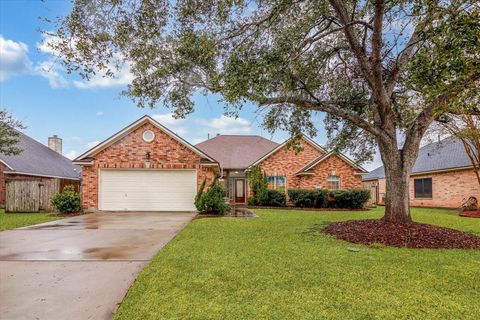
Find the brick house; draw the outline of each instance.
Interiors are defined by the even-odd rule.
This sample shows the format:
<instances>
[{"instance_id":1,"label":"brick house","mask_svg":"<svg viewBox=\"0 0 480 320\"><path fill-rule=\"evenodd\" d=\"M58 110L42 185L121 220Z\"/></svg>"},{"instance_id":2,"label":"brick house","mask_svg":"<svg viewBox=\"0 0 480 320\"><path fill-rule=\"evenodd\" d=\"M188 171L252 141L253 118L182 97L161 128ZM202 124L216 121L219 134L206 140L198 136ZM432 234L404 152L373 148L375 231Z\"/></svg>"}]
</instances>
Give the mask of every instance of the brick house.
<instances>
[{"instance_id":1,"label":"brick house","mask_svg":"<svg viewBox=\"0 0 480 320\"><path fill-rule=\"evenodd\" d=\"M19 155L5 155L0 153L0 207L5 208L7 212L26 212L49 211L53 210L50 205L50 198L54 193L62 190L65 185L74 185L79 191L81 172L81 168L73 165L71 161L62 155L62 140L56 136L49 137L47 146L37 141L22 133L20 133L19 141L17 145L22 151Z\"/></svg>"},{"instance_id":2,"label":"brick house","mask_svg":"<svg viewBox=\"0 0 480 320\"><path fill-rule=\"evenodd\" d=\"M248 192L248 173L251 166L258 165L267 173L270 187L279 190L286 190L294 188L315 188L348 189L362 187L362 175L367 172L342 154L327 152L312 140L304 136L302 142L302 151L296 153L293 148L287 148L287 142L280 144L258 136L242 136L220 135L193 146L149 116L144 116L77 158L74 163L83 167L82 205L85 210L121 210L150 211L162 210L181 211L195 210L193 203L196 192L205 178L208 186L216 176L224 185L232 203L246 204Z\"/></svg>"},{"instance_id":3,"label":"brick house","mask_svg":"<svg viewBox=\"0 0 480 320\"><path fill-rule=\"evenodd\" d=\"M450 137L441 141L429 144L420 148L418 157L412 171L409 188L410 206L434 207L457 208L461 206L471 195L480 200L480 186L474 173L472 164L466 153L463 145L461 141L454 137ZM386 185L383 165L363 177L363 187L372 191L372 197L377 204L384 204L384 199L386 191Z\"/></svg>"},{"instance_id":4,"label":"brick house","mask_svg":"<svg viewBox=\"0 0 480 320\"><path fill-rule=\"evenodd\" d=\"M196 145L200 149L206 152L219 161L222 172L221 179L223 180L231 202L242 204L246 203L246 198L250 193L248 189L248 172L254 166L258 165L267 175L269 188L287 192L290 189L328 189L332 190L345 189L362 189L362 175L368 172L356 164L343 154L327 151L311 139L305 136L301 140L301 151L297 152L293 147L289 146L288 140L280 144L274 142L258 136L218 136ZM230 157L231 153L236 156Z\"/></svg>"}]
</instances>

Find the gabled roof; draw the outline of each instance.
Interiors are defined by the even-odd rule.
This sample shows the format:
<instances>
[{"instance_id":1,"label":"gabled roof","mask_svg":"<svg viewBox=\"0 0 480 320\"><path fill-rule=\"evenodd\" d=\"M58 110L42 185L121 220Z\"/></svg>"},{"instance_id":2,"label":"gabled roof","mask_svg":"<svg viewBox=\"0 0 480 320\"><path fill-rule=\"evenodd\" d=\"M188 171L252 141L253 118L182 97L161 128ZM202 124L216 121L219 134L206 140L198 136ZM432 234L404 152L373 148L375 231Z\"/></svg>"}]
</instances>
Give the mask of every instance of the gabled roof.
<instances>
[{"instance_id":1,"label":"gabled roof","mask_svg":"<svg viewBox=\"0 0 480 320\"><path fill-rule=\"evenodd\" d=\"M457 138L452 136L438 142L432 143L420 148L417 159L412 170L412 174L418 174L430 172L452 170L462 168L468 168L473 166L466 152L463 143ZM373 180L385 178L384 167L381 166L363 177L363 180Z\"/></svg>"},{"instance_id":2,"label":"gabled roof","mask_svg":"<svg viewBox=\"0 0 480 320\"><path fill-rule=\"evenodd\" d=\"M288 139L269 152L258 159L253 163L248 166L248 168L250 168L260 163L283 148L283 147L287 145L290 140L291 139ZM326 150L314 141L308 137L304 136L301 138L318 150L322 152L326 153Z\"/></svg>"},{"instance_id":3,"label":"gabled roof","mask_svg":"<svg viewBox=\"0 0 480 320\"><path fill-rule=\"evenodd\" d=\"M308 174L308 171L312 169L320 163L324 161L330 157L330 156L335 155L337 156L356 169L360 171L360 173L367 173L369 172L353 161L345 155L339 152L333 151L329 151L331 152L326 153L315 159L309 163L297 172L296 175L307 174Z\"/></svg>"},{"instance_id":4,"label":"gabled roof","mask_svg":"<svg viewBox=\"0 0 480 320\"><path fill-rule=\"evenodd\" d=\"M72 164L71 160L65 157L41 143L20 132L19 141L17 145L22 151L19 155L10 155L8 156L0 153L0 161L4 163L8 169L4 171L7 174L17 174L50 177L70 179L75 180L79 180L81 176L81 168Z\"/></svg>"},{"instance_id":5,"label":"gabled roof","mask_svg":"<svg viewBox=\"0 0 480 320\"><path fill-rule=\"evenodd\" d=\"M136 121L126 127L105 140L96 146L87 151L75 159L74 158L74 163L82 164L90 160L97 153L111 145L127 135L131 132L140 127L146 123L150 123L180 143L184 145L193 152L199 155L203 158L213 163L217 163L217 161L194 146L189 143L161 124L149 116L145 115Z\"/></svg>"},{"instance_id":6,"label":"gabled roof","mask_svg":"<svg viewBox=\"0 0 480 320\"><path fill-rule=\"evenodd\" d=\"M222 168L229 169L245 169L253 162L272 150L279 145L277 143L257 135L220 135L213 138L197 144L196 147L205 153L210 155L217 160Z\"/></svg>"}]
</instances>

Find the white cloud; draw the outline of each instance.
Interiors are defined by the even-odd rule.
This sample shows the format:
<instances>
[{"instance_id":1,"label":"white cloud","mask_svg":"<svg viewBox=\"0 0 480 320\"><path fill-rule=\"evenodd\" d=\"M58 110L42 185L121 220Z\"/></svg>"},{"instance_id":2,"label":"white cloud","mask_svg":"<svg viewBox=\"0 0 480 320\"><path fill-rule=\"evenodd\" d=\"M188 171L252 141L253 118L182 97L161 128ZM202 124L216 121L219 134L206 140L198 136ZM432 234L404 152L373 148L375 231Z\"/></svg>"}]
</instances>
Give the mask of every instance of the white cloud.
<instances>
[{"instance_id":1,"label":"white cloud","mask_svg":"<svg viewBox=\"0 0 480 320\"><path fill-rule=\"evenodd\" d=\"M178 135L183 137L184 136L188 133L187 129L181 126L184 123L185 119L176 119L173 117L173 113L166 113L164 114L157 114L151 115L151 117Z\"/></svg>"},{"instance_id":2,"label":"white cloud","mask_svg":"<svg viewBox=\"0 0 480 320\"><path fill-rule=\"evenodd\" d=\"M184 122L185 119L176 119L172 116L175 114L171 113L167 113L163 114L155 114L151 116L154 119L163 125L168 126L177 125L183 122Z\"/></svg>"},{"instance_id":3,"label":"white cloud","mask_svg":"<svg viewBox=\"0 0 480 320\"><path fill-rule=\"evenodd\" d=\"M66 157L72 160L76 158L78 155L78 151L74 150L70 150L66 155L65 153L65 157Z\"/></svg>"},{"instance_id":4,"label":"white cloud","mask_svg":"<svg viewBox=\"0 0 480 320\"><path fill-rule=\"evenodd\" d=\"M98 116L103 116L104 114L104 112L102 111L97 111L96 114Z\"/></svg>"},{"instance_id":5,"label":"white cloud","mask_svg":"<svg viewBox=\"0 0 480 320\"><path fill-rule=\"evenodd\" d=\"M250 134L252 131L252 125L251 121L241 117L237 118L233 118L223 115L219 117L211 119L198 119L197 123L203 127L205 127L203 131L212 135L219 134Z\"/></svg>"},{"instance_id":6,"label":"white cloud","mask_svg":"<svg viewBox=\"0 0 480 320\"><path fill-rule=\"evenodd\" d=\"M46 60L38 63L35 67L35 73L47 79L49 83L52 88L63 88L68 86L68 81L63 77L62 73L63 69L58 63L52 59L50 60Z\"/></svg>"},{"instance_id":7,"label":"white cloud","mask_svg":"<svg viewBox=\"0 0 480 320\"><path fill-rule=\"evenodd\" d=\"M74 87L81 89L106 88L120 86L125 86L131 83L134 77L130 71L131 67L131 63L125 62L120 55L116 55L113 60L107 67L115 73L114 77L107 76L103 70L95 70L95 74L88 80L74 80L72 83ZM57 36L50 34L42 34L43 40L37 43L37 47L39 51L49 56L48 60L40 63L40 64L49 65L48 72L43 72L45 68L39 69L39 74L49 79L50 84L53 88L66 87L69 83L64 79L65 69L57 62L60 56L59 52L51 47L51 45L60 42ZM120 66L119 70L116 69L116 63ZM72 42L73 46L75 43L75 38ZM59 80L61 76L63 80Z\"/></svg>"},{"instance_id":8,"label":"white cloud","mask_svg":"<svg viewBox=\"0 0 480 320\"><path fill-rule=\"evenodd\" d=\"M0 81L5 80L11 76L30 72L31 66L31 62L28 57L28 47L25 43L21 42L16 42L12 40L5 39L1 34L0 37Z\"/></svg>"},{"instance_id":9,"label":"white cloud","mask_svg":"<svg viewBox=\"0 0 480 320\"><path fill-rule=\"evenodd\" d=\"M100 141L96 141L98 140L94 141L93 141L86 143L86 148L89 149L93 148L94 147L100 143Z\"/></svg>"},{"instance_id":10,"label":"white cloud","mask_svg":"<svg viewBox=\"0 0 480 320\"><path fill-rule=\"evenodd\" d=\"M190 143L193 145L195 145L202 142L206 140L206 137L202 138L200 138L196 137L198 138L194 138L190 140Z\"/></svg>"}]
</instances>

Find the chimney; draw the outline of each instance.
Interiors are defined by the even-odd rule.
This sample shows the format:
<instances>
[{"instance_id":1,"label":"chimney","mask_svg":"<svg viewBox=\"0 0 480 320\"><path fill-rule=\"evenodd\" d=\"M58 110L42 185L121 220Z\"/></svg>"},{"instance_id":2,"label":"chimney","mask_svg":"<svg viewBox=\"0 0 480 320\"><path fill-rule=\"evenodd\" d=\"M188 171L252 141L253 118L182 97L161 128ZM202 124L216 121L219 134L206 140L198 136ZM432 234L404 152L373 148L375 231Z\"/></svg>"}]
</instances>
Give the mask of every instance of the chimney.
<instances>
[{"instance_id":1,"label":"chimney","mask_svg":"<svg viewBox=\"0 0 480 320\"><path fill-rule=\"evenodd\" d=\"M60 154L62 154L62 139L57 136L58 135L53 135L53 136L48 138L48 147L53 150Z\"/></svg>"}]
</instances>

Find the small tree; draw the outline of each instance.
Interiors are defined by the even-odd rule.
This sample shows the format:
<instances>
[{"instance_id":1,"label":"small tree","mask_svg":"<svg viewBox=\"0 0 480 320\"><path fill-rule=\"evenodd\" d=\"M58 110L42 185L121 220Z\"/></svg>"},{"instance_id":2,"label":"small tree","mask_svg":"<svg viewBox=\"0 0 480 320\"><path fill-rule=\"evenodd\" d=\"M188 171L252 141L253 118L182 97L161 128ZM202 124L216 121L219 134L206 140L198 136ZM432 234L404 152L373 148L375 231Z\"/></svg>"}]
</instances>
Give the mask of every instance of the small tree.
<instances>
[{"instance_id":1,"label":"small tree","mask_svg":"<svg viewBox=\"0 0 480 320\"><path fill-rule=\"evenodd\" d=\"M226 213L229 209L229 205L225 202L224 197L227 195L224 189L218 182L216 178L209 187L205 193L204 190L206 184L206 180L203 181L197 194L195 200L195 205L197 209L200 213L220 214L222 215Z\"/></svg>"},{"instance_id":2,"label":"small tree","mask_svg":"<svg viewBox=\"0 0 480 320\"><path fill-rule=\"evenodd\" d=\"M480 186L480 116L470 115L465 114L465 115L450 116L448 120L442 126L451 134L460 140L464 146L466 152L472 164L475 175Z\"/></svg>"},{"instance_id":3,"label":"small tree","mask_svg":"<svg viewBox=\"0 0 480 320\"><path fill-rule=\"evenodd\" d=\"M62 192L57 193L52 197L51 201L51 205L58 211L64 213L73 213L81 211L81 198L79 193L75 191L74 185L68 185L64 187Z\"/></svg>"},{"instance_id":4,"label":"small tree","mask_svg":"<svg viewBox=\"0 0 480 320\"><path fill-rule=\"evenodd\" d=\"M204 210L204 191L206 183L206 178L205 178L202 183L195 197L194 204L196 208L199 212L203 212Z\"/></svg>"},{"instance_id":5,"label":"small tree","mask_svg":"<svg viewBox=\"0 0 480 320\"><path fill-rule=\"evenodd\" d=\"M14 118L7 110L3 109L4 110L0 110L0 153L7 155L19 155L22 151L17 145L20 138L20 133L16 130L25 128L20 121Z\"/></svg>"},{"instance_id":6,"label":"small tree","mask_svg":"<svg viewBox=\"0 0 480 320\"><path fill-rule=\"evenodd\" d=\"M253 194L253 205L259 205L265 202L266 196L267 198L268 183L267 179L266 174L262 172L260 166L256 165L251 170L249 174L249 183L250 189Z\"/></svg>"}]
</instances>

